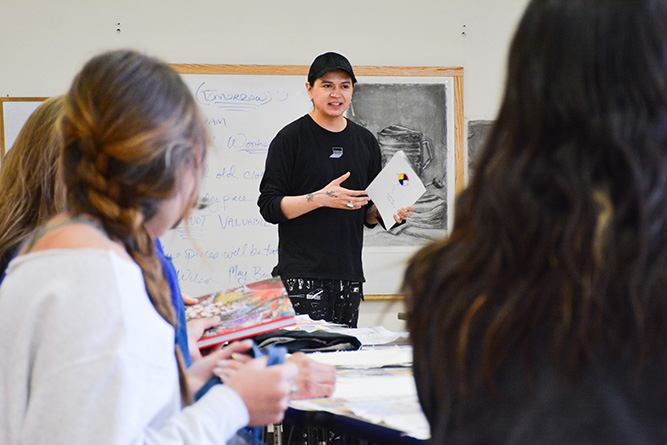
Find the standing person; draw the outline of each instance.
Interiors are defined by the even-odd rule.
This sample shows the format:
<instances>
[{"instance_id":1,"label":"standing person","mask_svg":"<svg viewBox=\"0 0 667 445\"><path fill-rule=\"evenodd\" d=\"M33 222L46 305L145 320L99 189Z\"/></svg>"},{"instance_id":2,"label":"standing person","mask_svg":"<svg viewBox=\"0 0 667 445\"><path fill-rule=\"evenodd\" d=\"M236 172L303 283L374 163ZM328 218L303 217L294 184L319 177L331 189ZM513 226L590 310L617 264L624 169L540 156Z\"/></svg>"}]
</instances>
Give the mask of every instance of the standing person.
<instances>
[{"instance_id":1,"label":"standing person","mask_svg":"<svg viewBox=\"0 0 667 445\"><path fill-rule=\"evenodd\" d=\"M164 63L131 51L114 51L92 58L78 75L65 98L62 122L62 163L67 192L66 211L52 218L28 240L8 267L6 279L0 287L0 320L4 327L0 340L4 358L0 367L0 443L94 443L98 444L173 443L224 444L239 428L281 421L297 369L293 364L266 367L263 358L232 366L239 371L226 374L225 385L217 385L194 404L173 330L176 323L170 293L155 248L155 240L188 212L196 201L209 135L192 97L178 74Z\"/></svg>"},{"instance_id":2,"label":"standing person","mask_svg":"<svg viewBox=\"0 0 667 445\"><path fill-rule=\"evenodd\" d=\"M371 132L343 116L351 102L356 77L348 60L340 54L329 52L316 57L310 68L306 88L313 105L313 111L281 129L270 144L258 202L260 213L267 222L278 224L279 242L278 263L271 273L282 278L296 312L308 314L314 319L321 319L353 327L357 326L360 302L363 298L362 284L364 280L362 262L363 226L372 227L378 223L378 213L364 190L381 170L381 155L378 142ZM412 208L403 208L394 217L399 224L406 218Z\"/></svg>"},{"instance_id":3,"label":"standing person","mask_svg":"<svg viewBox=\"0 0 667 445\"><path fill-rule=\"evenodd\" d=\"M527 7L511 46L504 99L471 183L458 199L454 228L449 239L426 246L411 261L405 279L409 311L408 325L414 347L414 372L420 401L431 426L432 443L585 444L663 444L667 437L667 380L667 175L667 3L660 0L533 0Z\"/></svg>"}]
</instances>

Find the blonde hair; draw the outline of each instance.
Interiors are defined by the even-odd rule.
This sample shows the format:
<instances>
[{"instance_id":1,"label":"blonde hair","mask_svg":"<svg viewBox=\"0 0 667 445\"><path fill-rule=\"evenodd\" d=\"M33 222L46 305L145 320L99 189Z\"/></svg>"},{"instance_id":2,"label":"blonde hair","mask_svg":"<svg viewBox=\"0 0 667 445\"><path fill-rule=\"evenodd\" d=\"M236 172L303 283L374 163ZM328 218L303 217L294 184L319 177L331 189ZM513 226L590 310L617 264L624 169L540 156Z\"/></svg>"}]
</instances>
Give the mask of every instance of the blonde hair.
<instances>
[{"instance_id":1,"label":"blonde hair","mask_svg":"<svg viewBox=\"0 0 667 445\"><path fill-rule=\"evenodd\" d=\"M155 244L145 225L156 213L161 202L177 191L184 171L192 169L200 178L208 139L207 128L188 89L178 74L166 64L133 51L120 50L106 53L91 59L78 75L66 97L62 128L64 142L63 163L67 187L67 206L71 215L86 214L98 217L109 237L122 244L142 270L148 294L157 311L173 326L176 322L169 286L164 277L161 263L155 254ZM181 381L181 391L185 404L191 401L185 382L181 353L175 343ZM195 204L198 190L194 191L191 202Z\"/></svg>"},{"instance_id":2,"label":"blonde hair","mask_svg":"<svg viewBox=\"0 0 667 445\"><path fill-rule=\"evenodd\" d=\"M0 173L0 273L3 272L18 247L33 230L64 208L65 192L59 160L59 152L61 145L61 135L56 127L63 108L63 96L56 96L45 101L31 114L19 133L13 146L4 159Z\"/></svg>"}]
</instances>

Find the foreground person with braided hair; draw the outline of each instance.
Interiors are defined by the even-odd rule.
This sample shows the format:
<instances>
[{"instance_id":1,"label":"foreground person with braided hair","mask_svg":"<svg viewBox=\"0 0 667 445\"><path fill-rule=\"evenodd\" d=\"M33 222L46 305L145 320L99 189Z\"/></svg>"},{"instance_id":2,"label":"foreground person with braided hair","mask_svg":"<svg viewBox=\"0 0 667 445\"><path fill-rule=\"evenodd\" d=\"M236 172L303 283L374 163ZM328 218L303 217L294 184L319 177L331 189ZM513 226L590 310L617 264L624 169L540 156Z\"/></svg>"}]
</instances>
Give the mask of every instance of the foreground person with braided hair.
<instances>
[{"instance_id":1,"label":"foreground person with braided hair","mask_svg":"<svg viewBox=\"0 0 667 445\"><path fill-rule=\"evenodd\" d=\"M155 240L187 214L197 200L199 183L209 138L195 103L179 76L166 64L131 51L115 51L93 58L79 73L65 98L61 129L63 140L62 166L67 189L67 211L46 223L24 244L9 267L0 291L0 346L4 355L0 370L0 443L92 443L99 444L170 443L225 444L240 427L280 422L287 405L290 383L297 373L295 364L267 367L261 358L232 366L237 371L194 404L185 376L182 357L174 342L174 311L159 259L155 255Z\"/></svg>"}]
</instances>

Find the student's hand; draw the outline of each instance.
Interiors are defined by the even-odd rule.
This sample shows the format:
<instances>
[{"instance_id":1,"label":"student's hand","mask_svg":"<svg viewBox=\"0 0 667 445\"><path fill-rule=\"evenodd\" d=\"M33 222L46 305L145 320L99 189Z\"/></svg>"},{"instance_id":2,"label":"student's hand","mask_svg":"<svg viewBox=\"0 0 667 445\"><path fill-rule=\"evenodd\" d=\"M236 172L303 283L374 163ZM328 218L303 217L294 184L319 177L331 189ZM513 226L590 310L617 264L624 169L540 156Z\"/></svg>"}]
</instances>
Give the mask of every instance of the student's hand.
<instances>
[{"instance_id":1,"label":"student's hand","mask_svg":"<svg viewBox=\"0 0 667 445\"><path fill-rule=\"evenodd\" d=\"M395 221L399 224L406 220L409 216L411 212L415 210L415 206L408 206L410 207L406 207L399 209L396 215L393 215Z\"/></svg>"},{"instance_id":2,"label":"student's hand","mask_svg":"<svg viewBox=\"0 0 667 445\"><path fill-rule=\"evenodd\" d=\"M195 394L209 379L215 372L217 367L218 369L221 363L232 362L236 360L231 360L232 356L237 356L250 350L252 345L252 340L246 340L232 343L221 349L214 351L200 359L196 361L187 369L186 374L188 385L192 394Z\"/></svg>"},{"instance_id":3,"label":"student's hand","mask_svg":"<svg viewBox=\"0 0 667 445\"><path fill-rule=\"evenodd\" d=\"M370 200L365 191L361 190L353 190L342 187L341 184L350 177L350 172L348 172L335 179L322 189L314 194L323 195L318 199L322 199L322 203L327 207L349 210L357 210L366 205Z\"/></svg>"},{"instance_id":4,"label":"student's hand","mask_svg":"<svg viewBox=\"0 0 667 445\"><path fill-rule=\"evenodd\" d=\"M336 377L336 370L334 366L320 363L308 358L304 353L298 352L289 357L287 361L290 363L295 363L298 367L299 373L294 380L296 387L296 391L291 394L290 398L295 400L329 396L334 392Z\"/></svg>"},{"instance_id":5,"label":"student's hand","mask_svg":"<svg viewBox=\"0 0 667 445\"><path fill-rule=\"evenodd\" d=\"M250 415L249 426L260 426L279 423L283 420L285 410L287 409L292 383L298 373L298 367L292 363L288 363L266 367L268 357L265 356L257 359L253 359L241 365L231 378L226 379L224 383L238 393L244 401Z\"/></svg>"},{"instance_id":6,"label":"student's hand","mask_svg":"<svg viewBox=\"0 0 667 445\"><path fill-rule=\"evenodd\" d=\"M221 320L217 315L213 317L194 319L191 320L186 323L186 328L188 340L188 349L194 363L195 362L202 358L202 354L197 345L197 341L201 338L205 330L217 326ZM221 347L207 349L207 355L218 350Z\"/></svg>"},{"instance_id":7,"label":"student's hand","mask_svg":"<svg viewBox=\"0 0 667 445\"><path fill-rule=\"evenodd\" d=\"M190 296L188 294L182 293L182 298L185 305L192 305L197 303L198 301L197 299Z\"/></svg>"}]
</instances>

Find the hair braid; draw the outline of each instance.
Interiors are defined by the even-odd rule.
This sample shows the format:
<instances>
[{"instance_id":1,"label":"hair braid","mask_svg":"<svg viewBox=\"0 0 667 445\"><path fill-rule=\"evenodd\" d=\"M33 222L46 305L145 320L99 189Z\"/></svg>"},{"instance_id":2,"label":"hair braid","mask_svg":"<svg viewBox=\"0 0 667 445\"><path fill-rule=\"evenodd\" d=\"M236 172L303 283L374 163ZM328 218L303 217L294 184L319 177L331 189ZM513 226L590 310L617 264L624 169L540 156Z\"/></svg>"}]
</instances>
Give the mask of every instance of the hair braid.
<instances>
[{"instance_id":1,"label":"hair braid","mask_svg":"<svg viewBox=\"0 0 667 445\"><path fill-rule=\"evenodd\" d=\"M187 88L176 72L163 63L130 51L116 51L93 58L77 77L67 97L62 127L64 140L63 161L68 189L68 209L73 215L86 214L98 218L111 239L121 243L142 271L148 296L158 313L174 327L177 323L169 287L160 262L155 253L155 242L145 224L155 216L162 201L177 192L183 172L191 168L200 178L202 165L196 158L204 154L208 139L207 129ZM183 361L180 351L174 342L183 402L187 405L192 400L186 385Z\"/></svg>"},{"instance_id":2,"label":"hair braid","mask_svg":"<svg viewBox=\"0 0 667 445\"><path fill-rule=\"evenodd\" d=\"M107 180L106 176L110 157L103 153L96 153L94 149L96 142L81 138L78 143L81 154L80 161L76 169L88 202L85 212L98 217L109 236L121 242L128 253L141 269L145 284L147 293L156 310L166 321L176 328L176 317L169 294L170 290L162 274L162 266L154 254L155 245L143 226L144 218L139 209L135 208L122 208L119 204L121 186L116 182Z\"/></svg>"},{"instance_id":3,"label":"hair braid","mask_svg":"<svg viewBox=\"0 0 667 445\"><path fill-rule=\"evenodd\" d=\"M116 182L107 181L103 170L108 164L106 155L99 153L94 162L83 155L77 169L85 189L89 205L86 213L96 216L100 219L102 225L109 236L121 242L128 253L141 269L145 284L147 293L157 312L169 323L177 329L177 322L170 294L170 289L163 275L161 263L154 253L155 243L146 231L144 225L145 219L139 210L135 208L122 208L117 203L120 197L121 186ZM178 347L175 343L175 353L179 368L179 384L183 401L186 405L192 402L192 397L187 388L184 370L184 362Z\"/></svg>"}]
</instances>

